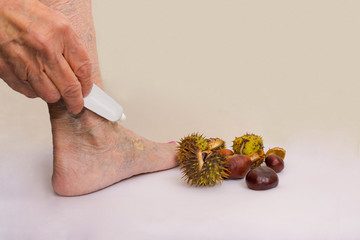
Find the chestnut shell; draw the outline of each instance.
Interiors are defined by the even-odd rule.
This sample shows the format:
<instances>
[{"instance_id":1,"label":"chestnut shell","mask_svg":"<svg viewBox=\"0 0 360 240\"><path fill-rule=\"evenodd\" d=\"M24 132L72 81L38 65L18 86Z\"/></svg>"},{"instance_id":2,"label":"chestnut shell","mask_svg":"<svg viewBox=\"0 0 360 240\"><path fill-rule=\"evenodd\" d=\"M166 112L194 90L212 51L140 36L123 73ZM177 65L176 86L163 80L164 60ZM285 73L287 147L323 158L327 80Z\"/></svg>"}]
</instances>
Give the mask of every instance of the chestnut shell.
<instances>
[{"instance_id":1,"label":"chestnut shell","mask_svg":"<svg viewBox=\"0 0 360 240\"><path fill-rule=\"evenodd\" d=\"M226 148L219 150L216 151L219 153L223 155L228 156L234 155L234 152L232 150L228 149L224 149Z\"/></svg>"},{"instance_id":2,"label":"chestnut shell","mask_svg":"<svg viewBox=\"0 0 360 240\"><path fill-rule=\"evenodd\" d=\"M265 162L267 166L271 168L277 173L281 172L284 168L284 163L283 159L279 156L274 154L271 154L265 158Z\"/></svg>"},{"instance_id":3,"label":"chestnut shell","mask_svg":"<svg viewBox=\"0 0 360 240\"><path fill-rule=\"evenodd\" d=\"M235 179L244 178L251 168L251 162L250 158L246 155L235 154L231 156L229 156L227 157L228 163L228 169L230 173L229 174L228 178L231 179Z\"/></svg>"},{"instance_id":4,"label":"chestnut shell","mask_svg":"<svg viewBox=\"0 0 360 240\"><path fill-rule=\"evenodd\" d=\"M255 190L267 190L273 188L275 188L278 184L279 180L277 174L274 170L270 168L265 166L261 166L251 170L246 176L246 183L248 187L249 188Z\"/></svg>"}]
</instances>

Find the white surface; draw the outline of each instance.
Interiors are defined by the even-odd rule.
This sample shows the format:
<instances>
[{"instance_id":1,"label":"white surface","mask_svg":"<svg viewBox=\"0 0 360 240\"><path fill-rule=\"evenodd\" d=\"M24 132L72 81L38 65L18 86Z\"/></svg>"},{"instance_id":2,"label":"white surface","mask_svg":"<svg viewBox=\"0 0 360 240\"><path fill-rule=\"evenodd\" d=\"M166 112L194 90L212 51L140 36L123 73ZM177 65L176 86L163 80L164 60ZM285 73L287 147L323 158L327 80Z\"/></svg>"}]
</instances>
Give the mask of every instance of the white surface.
<instances>
[{"instance_id":1,"label":"white surface","mask_svg":"<svg viewBox=\"0 0 360 240\"><path fill-rule=\"evenodd\" d=\"M164 142L178 139L190 133L197 131L208 136L224 138L230 146L233 138L247 132L255 132L263 136L266 147L270 145L286 147L288 153L284 172L279 175L280 183L276 189L260 192L248 190L243 181L227 181L221 186L205 189L191 188L182 181L179 169L139 176L121 182L101 191L81 197L65 198L56 196L51 189L52 156L51 137L46 105L39 100L29 100L13 92L4 84L0 85L0 239L272 239L312 239L317 240L360 239L360 149L360 93L360 61L359 2L353 1L165 1L111 1L111 4L94 0L94 11L101 67L106 91L123 105L128 117L123 125L148 138Z\"/></svg>"},{"instance_id":2,"label":"white surface","mask_svg":"<svg viewBox=\"0 0 360 240\"><path fill-rule=\"evenodd\" d=\"M360 189L359 158L351 154L340 154L336 151L320 152L324 149L303 145L299 147L287 146L286 168L279 174L280 182L277 188L266 191L255 191L247 189L244 180L230 180L212 188L196 188L188 186L181 178L181 174L178 168L166 171L138 176L125 180L96 193L78 197L60 197L54 194L50 182L52 167L51 146L38 136L32 137L23 131L23 137L10 137L24 130L21 126L16 130L7 131L2 127L2 134L7 134L7 140L2 139L0 150L1 154L0 179L0 239L204 239L360 239Z\"/></svg>"}]
</instances>

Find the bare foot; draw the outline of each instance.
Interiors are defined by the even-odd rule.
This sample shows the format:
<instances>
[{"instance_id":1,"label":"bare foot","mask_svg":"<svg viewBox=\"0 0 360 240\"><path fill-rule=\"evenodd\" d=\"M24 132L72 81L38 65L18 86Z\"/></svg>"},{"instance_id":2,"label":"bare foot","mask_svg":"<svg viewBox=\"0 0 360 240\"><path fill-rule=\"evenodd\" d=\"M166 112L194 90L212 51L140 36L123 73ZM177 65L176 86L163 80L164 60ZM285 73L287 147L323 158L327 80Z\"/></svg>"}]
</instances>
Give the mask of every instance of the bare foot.
<instances>
[{"instance_id":1,"label":"bare foot","mask_svg":"<svg viewBox=\"0 0 360 240\"><path fill-rule=\"evenodd\" d=\"M175 167L176 163L175 157L176 151L176 144L162 143L156 143L143 138L126 129L119 124L107 121L87 110L83 110L83 112L76 116L72 116L66 111L64 103L49 104L49 109L53 134L54 156L52 184L56 193L65 196L72 196L86 194L99 190L122 180L138 174L163 170Z\"/></svg>"},{"instance_id":2,"label":"bare foot","mask_svg":"<svg viewBox=\"0 0 360 240\"><path fill-rule=\"evenodd\" d=\"M67 112L63 103L59 102L55 104L49 104L49 108L53 135L54 155L54 165L52 181L55 192L60 195L69 196L87 194L101 189L137 174L158 171L171 168L176 166L175 156L176 152L176 144L169 144L155 143L139 136L117 124L107 121L87 110L83 110L79 115L72 116ZM92 63L92 80L101 87L101 76L98 63L96 43L91 6L91 0L40 0L45 5L64 14L69 20L73 28L84 42Z\"/></svg>"}]
</instances>

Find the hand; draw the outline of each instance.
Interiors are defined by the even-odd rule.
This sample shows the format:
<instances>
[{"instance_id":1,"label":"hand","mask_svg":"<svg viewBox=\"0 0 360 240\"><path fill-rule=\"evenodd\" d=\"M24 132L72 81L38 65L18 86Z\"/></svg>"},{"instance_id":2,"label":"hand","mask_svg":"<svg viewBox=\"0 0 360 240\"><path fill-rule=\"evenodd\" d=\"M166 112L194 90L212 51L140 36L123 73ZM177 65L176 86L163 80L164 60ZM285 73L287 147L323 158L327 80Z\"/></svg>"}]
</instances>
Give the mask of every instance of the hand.
<instances>
[{"instance_id":1,"label":"hand","mask_svg":"<svg viewBox=\"0 0 360 240\"><path fill-rule=\"evenodd\" d=\"M45 6L37 0L0 0L0 77L13 89L31 98L39 97L49 103L57 102L62 97L68 110L75 114L79 113L83 107L83 99L90 91L92 86L91 71L91 62L84 45L79 37L72 28L68 19L62 14Z\"/></svg>"}]
</instances>

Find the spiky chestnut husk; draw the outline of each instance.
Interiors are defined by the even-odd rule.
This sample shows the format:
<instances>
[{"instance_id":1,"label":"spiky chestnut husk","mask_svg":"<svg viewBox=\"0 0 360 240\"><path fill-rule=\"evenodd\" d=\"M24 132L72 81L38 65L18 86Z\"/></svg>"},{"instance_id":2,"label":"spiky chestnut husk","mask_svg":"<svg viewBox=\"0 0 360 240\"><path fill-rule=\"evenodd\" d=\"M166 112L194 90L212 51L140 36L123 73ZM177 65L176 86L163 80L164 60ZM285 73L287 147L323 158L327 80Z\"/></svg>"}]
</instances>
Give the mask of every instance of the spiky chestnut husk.
<instances>
[{"instance_id":1,"label":"spiky chestnut husk","mask_svg":"<svg viewBox=\"0 0 360 240\"><path fill-rule=\"evenodd\" d=\"M197 133L193 133L193 134L187 136L183 138L178 142L179 144L179 149L185 149L183 150L192 149L195 147L197 147L203 151L207 149L208 149L208 142L203 136L203 135Z\"/></svg>"},{"instance_id":2,"label":"spiky chestnut husk","mask_svg":"<svg viewBox=\"0 0 360 240\"><path fill-rule=\"evenodd\" d=\"M233 142L233 150L235 154L240 154L249 155L258 151L263 150L264 146L263 145L263 141L261 137L257 135L253 134L246 134L241 137L236 137L234 141Z\"/></svg>"},{"instance_id":3,"label":"spiky chestnut husk","mask_svg":"<svg viewBox=\"0 0 360 240\"><path fill-rule=\"evenodd\" d=\"M235 154L242 154L247 155L251 158L252 162L251 168L255 168L259 166L263 163L264 159L265 158L263 149L264 149L263 141L261 137L257 135L253 134L246 134L241 137L236 137L234 141L233 142L233 150Z\"/></svg>"},{"instance_id":4,"label":"spiky chestnut husk","mask_svg":"<svg viewBox=\"0 0 360 240\"><path fill-rule=\"evenodd\" d=\"M202 187L207 186L213 186L218 183L221 183L228 175L228 163L226 157L216 151L225 143L220 139L212 139L206 140L202 135L196 134L192 134L179 141L177 159L184 176L183 176L188 184ZM207 145L203 143L206 141Z\"/></svg>"}]
</instances>

